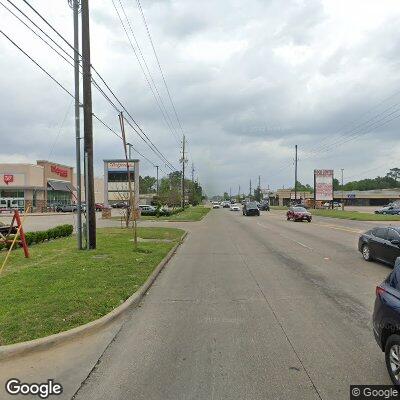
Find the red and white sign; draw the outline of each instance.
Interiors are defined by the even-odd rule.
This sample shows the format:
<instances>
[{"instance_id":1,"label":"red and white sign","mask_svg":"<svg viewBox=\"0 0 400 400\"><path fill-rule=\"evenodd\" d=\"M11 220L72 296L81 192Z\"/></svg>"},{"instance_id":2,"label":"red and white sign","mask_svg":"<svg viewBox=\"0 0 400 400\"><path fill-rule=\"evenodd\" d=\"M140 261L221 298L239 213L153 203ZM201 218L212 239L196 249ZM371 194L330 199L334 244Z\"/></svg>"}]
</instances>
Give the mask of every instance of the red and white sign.
<instances>
[{"instance_id":1,"label":"red and white sign","mask_svg":"<svg viewBox=\"0 0 400 400\"><path fill-rule=\"evenodd\" d=\"M6 185L10 185L9 184L14 182L14 175L10 174L4 174L3 176L3 180Z\"/></svg>"},{"instance_id":2,"label":"red and white sign","mask_svg":"<svg viewBox=\"0 0 400 400\"><path fill-rule=\"evenodd\" d=\"M315 194L315 200L320 201L333 201L333 182L334 170L314 170Z\"/></svg>"},{"instance_id":3,"label":"red and white sign","mask_svg":"<svg viewBox=\"0 0 400 400\"><path fill-rule=\"evenodd\" d=\"M62 177L66 178L68 175L68 170L55 165L51 165L51 172L56 174Z\"/></svg>"}]
</instances>

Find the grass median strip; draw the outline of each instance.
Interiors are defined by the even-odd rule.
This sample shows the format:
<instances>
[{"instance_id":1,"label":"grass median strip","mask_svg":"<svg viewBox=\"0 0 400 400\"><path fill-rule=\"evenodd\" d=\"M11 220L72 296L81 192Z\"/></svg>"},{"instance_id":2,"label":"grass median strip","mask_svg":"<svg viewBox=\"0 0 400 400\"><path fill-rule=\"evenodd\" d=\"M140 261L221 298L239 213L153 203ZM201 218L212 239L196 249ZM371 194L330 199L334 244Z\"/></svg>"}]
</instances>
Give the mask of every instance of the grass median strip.
<instances>
[{"instance_id":1,"label":"grass median strip","mask_svg":"<svg viewBox=\"0 0 400 400\"><path fill-rule=\"evenodd\" d=\"M364 212L335 210L320 210L316 209L311 211L313 215L334 218L353 220L364 221L400 221L400 215L387 215L367 213Z\"/></svg>"},{"instance_id":2,"label":"grass median strip","mask_svg":"<svg viewBox=\"0 0 400 400\"><path fill-rule=\"evenodd\" d=\"M362 221L400 221L400 215L388 215L376 214L364 212L340 210L322 209L308 209L313 215L318 216L333 218L342 219ZM272 206L271 209L274 210L288 210L288 207Z\"/></svg>"},{"instance_id":3,"label":"grass median strip","mask_svg":"<svg viewBox=\"0 0 400 400\"><path fill-rule=\"evenodd\" d=\"M93 251L77 251L75 237L64 238L36 245L31 248L31 258L25 259L21 251L14 252L4 274L0 279L0 345L9 344L38 338L73 328L101 317L122 303L136 291L143 284L154 269L180 239L184 232L178 229L168 228L138 228L138 236L145 239L167 239L172 241L148 242L140 243L137 251L133 250L132 237L132 230L116 228L104 228L98 230L97 249Z\"/></svg>"}]
</instances>

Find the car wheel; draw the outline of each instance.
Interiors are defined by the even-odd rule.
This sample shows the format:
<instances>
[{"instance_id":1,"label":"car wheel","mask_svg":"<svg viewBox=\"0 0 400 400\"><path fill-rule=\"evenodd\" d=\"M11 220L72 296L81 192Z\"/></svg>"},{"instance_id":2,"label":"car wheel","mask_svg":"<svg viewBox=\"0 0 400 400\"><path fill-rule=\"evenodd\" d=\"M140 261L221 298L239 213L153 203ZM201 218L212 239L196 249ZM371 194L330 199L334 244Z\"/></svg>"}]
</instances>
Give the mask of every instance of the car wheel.
<instances>
[{"instance_id":1,"label":"car wheel","mask_svg":"<svg viewBox=\"0 0 400 400\"><path fill-rule=\"evenodd\" d=\"M311 223L312 219L308 219L308 222Z\"/></svg>"},{"instance_id":2,"label":"car wheel","mask_svg":"<svg viewBox=\"0 0 400 400\"><path fill-rule=\"evenodd\" d=\"M290 219L289 215L288 217L287 215L287 221L291 220Z\"/></svg>"},{"instance_id":3,"label":"car wheel","mask_svg":"<svg viewBox=\"0 0 400 400\"><path fill-rule=\"evenodd\" d=\"M400 385L400 336L396 334L392 334L387 340L385 348L385 359L388 372L393 384Z\"/></svg>"},{"instance_id":4,"label":"car wheel","mask_svg":"<svg viewBox=\"0 0 400 400\"><path fill-rule=\"evenodd\" d=\"M385 215L388 213L384 212L381 214Z\"/></svg>"},{"instance_id":5,"label":"car wheel","mask_svg":"<svg viewBox=\"0 0 400 400\"><path fill-rule=\"evenodd\" d=\"M365 243L362 247L362 254L365 261L371 261L372 259L369 246L366 244Z\"/></svg>"}]
</instances>

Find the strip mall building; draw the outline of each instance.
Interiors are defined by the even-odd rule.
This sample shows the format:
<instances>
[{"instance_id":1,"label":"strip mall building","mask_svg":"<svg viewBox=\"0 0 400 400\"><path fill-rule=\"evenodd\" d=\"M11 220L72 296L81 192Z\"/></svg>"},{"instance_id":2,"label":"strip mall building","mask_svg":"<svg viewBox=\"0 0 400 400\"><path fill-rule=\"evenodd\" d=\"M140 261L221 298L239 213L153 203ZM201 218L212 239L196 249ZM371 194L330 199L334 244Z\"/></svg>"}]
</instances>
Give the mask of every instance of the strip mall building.
<instances>
[{"instance_id":1,"label":"strip mall building","mask_svg":"<svg viewBox=\"0 0 400 400\"><path fill-rule=\"evenodd\" d=\"M13 208L26 209L30 207L32 211L42 212L55 203L59 203L68 204L74 202L73 168L71 167L43 160L39 160L36 164L14 164L10 163L0 164L0 209L9 209Z\"/></svg>"}]
</instances>

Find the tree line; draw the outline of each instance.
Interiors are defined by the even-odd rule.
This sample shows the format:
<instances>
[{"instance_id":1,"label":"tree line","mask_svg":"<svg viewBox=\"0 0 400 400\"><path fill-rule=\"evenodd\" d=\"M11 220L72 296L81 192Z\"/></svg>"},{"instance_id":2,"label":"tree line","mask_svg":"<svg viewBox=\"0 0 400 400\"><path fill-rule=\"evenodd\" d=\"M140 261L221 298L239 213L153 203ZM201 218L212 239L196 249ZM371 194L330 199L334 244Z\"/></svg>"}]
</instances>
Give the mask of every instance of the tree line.
<instances>
[{"instance_id":1,"label":"tree line","mask_svg":"<svg viewBox=\"0 0 400 400\"><path fill-rule=\"evenodd\" d=\"M182 183L182 173L179 171L175 171L160 179L159 182L159 195L155 198L155 202L161 204L166 204L172 207L177 207L181 205L182 195L181 187ZM198 182L187 179L185 179L185 195L187 203L194 205L200 204L205 197L202 188ZM139 189L141 194L157 194L157 178L150 176L139 176Z\"/></svg>"}]
</instances>

